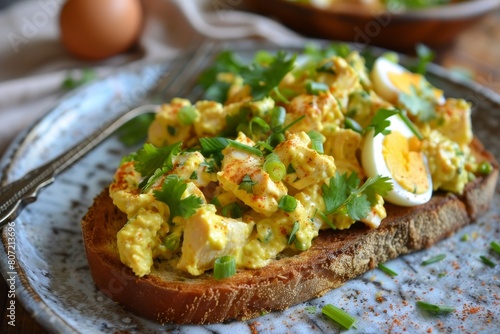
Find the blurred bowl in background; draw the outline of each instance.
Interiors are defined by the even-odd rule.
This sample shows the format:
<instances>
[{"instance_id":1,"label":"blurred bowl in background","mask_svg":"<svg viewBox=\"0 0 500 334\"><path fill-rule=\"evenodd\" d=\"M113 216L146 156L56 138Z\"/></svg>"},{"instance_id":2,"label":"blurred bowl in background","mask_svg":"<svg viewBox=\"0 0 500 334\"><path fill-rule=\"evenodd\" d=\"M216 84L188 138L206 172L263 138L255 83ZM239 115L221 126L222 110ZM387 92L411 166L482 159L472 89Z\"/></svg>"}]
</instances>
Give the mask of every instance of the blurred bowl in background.
<instances>
[{"instance_id":1,"label":"blurred bowl in background","mask_svg":"<svg viewBox=\"0 0 500 334\"><path fill-rule=\"evenodd\" d=\"M500 8L500 0L472 0L424 9L400 11L382 9L354 3L335 4L325 7L317 7L304 3L285 0L242 0L241 8L276 19L292 29L307 36L329 39L349 41L380 46L404 52L413 51L416 43L422 43L434 49L438 49L449 45L459 33L493 10Z\"/></svg>"}]
</instances>

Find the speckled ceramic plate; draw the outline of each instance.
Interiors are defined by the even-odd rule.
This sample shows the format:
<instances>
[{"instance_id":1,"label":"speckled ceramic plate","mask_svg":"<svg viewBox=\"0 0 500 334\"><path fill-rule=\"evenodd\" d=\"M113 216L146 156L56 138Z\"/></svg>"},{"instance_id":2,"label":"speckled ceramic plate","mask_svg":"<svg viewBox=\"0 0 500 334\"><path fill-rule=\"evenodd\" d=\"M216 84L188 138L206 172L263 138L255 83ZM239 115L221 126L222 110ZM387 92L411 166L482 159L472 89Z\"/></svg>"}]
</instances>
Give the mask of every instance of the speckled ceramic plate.
<instances>
[{"instance_id":1,"label":"speckled ceramic plate","mask_svg":"<svg viewBox=\"0 0 500 334\"><path fill-rule=\"evenodd\" d=\"M88 267L81 238L80 221L96 194L111 181L112 175L122 156L131 150L112 137L56 179L55 183L40 193L37 201L26 208L15 222L15 238L16 262L14 270L10 269L7 255L8 243L7 229L3 230L0 256L2 273L5 277L15 276L17 296L34 318L50 331L68 333L164 332L187 333L315 333L344 331L321 314L321 307L329 302L343 308L359 320L357 328L349 331L364 333L496 332L500 326L500 256L489 249L489 242L500 239L499 192L497 188L492 209L475 223L429 249L393 260L387 264L399 274L393 279L378 270L373 270L321 297L293 307L283 312L270 313L249 321L203 326L161 326L135 316L111 301L95 288ZM42 119L13 142L1 161L4 182L12 181L66 149L115 114L136 104L152 86L163 69L155 65L127 69L75 91L66 97ZM462 97L474 102L473 120L475 133L496 156L500 158L500 144L498 140L500 113L500 97L477 85L461 83L441 68L431 65L429 78L450 96ZM434 316L417 309L414 303L420 298L434 303L456 306L456 311L448 315ZM243 55L265 47L256 44L230 46ZM438 254L447 254L444 260L429 266L421 266L422 260ZM495 268L488 267L479 260L480 255L486 255L498 264ZM470 236L469 241L460 241L464 233Z\"/></svg>"}]
</instances>

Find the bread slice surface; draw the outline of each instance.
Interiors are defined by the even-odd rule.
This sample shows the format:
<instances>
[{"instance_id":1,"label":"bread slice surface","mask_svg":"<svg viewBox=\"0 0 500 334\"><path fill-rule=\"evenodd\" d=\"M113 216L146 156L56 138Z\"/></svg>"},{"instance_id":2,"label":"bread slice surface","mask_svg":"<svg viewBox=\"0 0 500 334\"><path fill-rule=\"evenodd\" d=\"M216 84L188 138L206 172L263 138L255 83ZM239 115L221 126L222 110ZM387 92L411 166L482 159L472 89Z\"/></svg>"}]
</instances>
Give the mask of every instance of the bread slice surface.
<instances>
[{"instance_id":1,"label":"bread slice surface","mask_svg":"<svg viewBox=\"0 0 500 334\"><path fill-rule=\"evenodd\" d=\"M386 204L388 215L378 229L370 229L357 222L350 230L339 231L327 230L320 233L309 250L296 254L285 254L264 268L239 270L234 276L221 280L215 280L210 272L197 277L175 270L166 271L155 266L150 274L141 278L136 277L131 269L122 264L119 258L116 242L116 234L126 222L126 216L115 207L106 188L99 194L82 221L82 229L85 248L92 276L98 288L109 297L134 313L160 323L196 324L217 323L236 319L243 320L258 316L265 312L281 310L321 295L364 273L382 263L401 255L429 247L473 221L488 209L494 194L498 176L498 164L476 139L471 146L479 160L489 160L494 168L493 173L470 182L462 196L439 192L434 194L430 202L418 207L406 208Z\"/></svg>"}]
</instances>

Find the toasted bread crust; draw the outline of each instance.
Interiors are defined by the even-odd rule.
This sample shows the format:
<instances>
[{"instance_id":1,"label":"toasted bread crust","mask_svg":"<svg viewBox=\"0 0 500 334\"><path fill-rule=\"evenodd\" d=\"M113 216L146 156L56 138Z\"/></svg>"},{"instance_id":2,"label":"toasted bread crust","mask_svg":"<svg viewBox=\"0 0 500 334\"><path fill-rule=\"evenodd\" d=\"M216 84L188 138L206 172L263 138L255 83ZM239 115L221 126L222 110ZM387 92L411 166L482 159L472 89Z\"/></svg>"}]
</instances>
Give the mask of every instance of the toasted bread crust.
<instances>
[{"instance_id":1,"label":"toasted bread crust","mask_svg":"<svg viewBox=\"0 0 500 334\"><path fill-rule=\"evenodd\" d=\"M269 311L282 310L299 303L321 295L341 285L348 280L364 273L381 263L401 255L432 246L436 242L470 223L487 210L493 197L498 175L498 164L477 140L473 142L473 150L484 160L489 160L494 166L493 172L468 184L463 195L459 197L452 194L436 193L430 202L418 207L406 208L386 204L388 216L377 229L370 229L361 224L355 224L351 229L342 231L323 230L308 251L282 258L261 269L239 269L237 274L224 280L216 280L209 274L195 277L179 272L165 272L153 269L151 274L140 278L136 277L131 270L120 262L116 242L116 234L126 221L126 216L115 207L106 189L98 196L82 221L83 238L90 269L97 287L109 297L134 313L161 323L196 324L216 323L236 319L248 319Z\"/></svg>"}]
</instances>

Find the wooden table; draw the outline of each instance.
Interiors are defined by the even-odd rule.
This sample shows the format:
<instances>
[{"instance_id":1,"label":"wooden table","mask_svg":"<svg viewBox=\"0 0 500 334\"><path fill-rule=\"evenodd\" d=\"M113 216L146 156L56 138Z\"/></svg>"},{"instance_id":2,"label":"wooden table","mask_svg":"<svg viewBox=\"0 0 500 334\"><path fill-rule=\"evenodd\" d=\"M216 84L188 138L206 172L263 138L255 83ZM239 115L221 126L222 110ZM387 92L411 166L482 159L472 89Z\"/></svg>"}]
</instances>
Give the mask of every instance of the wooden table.
<instances>
[{"instance_id":1,"label":"wooden table","mask_svg":"<svg viewBox=\"0 0 500 334\"><path fill-rule=\"evenodd\" d=\"M446 50L441 51L438 55L436 61L446 67L452 69L459 69L468 71L472 75L473 79L495 91L500 93L500 10L486 17L461 35L453 46ZM2 311L2 316L0 322L0 333L47 333L27 312L17 300L16 302L16 327L8 326L7 309L9 299L7 299L7 287L4 280L0 278L0 307Z\"/></svg>"}]
</instances>

